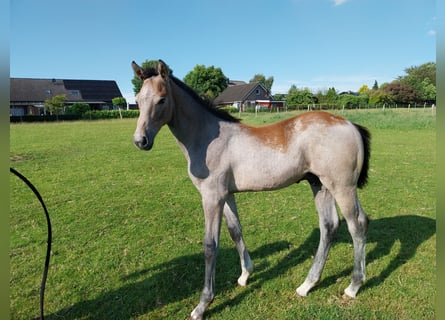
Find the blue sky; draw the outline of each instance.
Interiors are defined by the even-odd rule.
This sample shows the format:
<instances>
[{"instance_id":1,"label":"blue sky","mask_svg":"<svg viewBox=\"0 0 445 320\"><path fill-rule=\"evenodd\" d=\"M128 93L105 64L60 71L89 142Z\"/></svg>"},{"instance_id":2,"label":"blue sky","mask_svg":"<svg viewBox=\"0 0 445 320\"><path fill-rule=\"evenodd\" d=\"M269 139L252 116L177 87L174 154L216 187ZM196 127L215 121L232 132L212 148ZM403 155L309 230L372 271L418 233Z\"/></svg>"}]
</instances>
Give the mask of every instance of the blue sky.
<instances>
[{"instance_id":1,"label":"blue sky","mask_svg":"<svg viewBox=\"0 0 445 320\"><path fill-rule=\"evenodd\" d=\"M13 0L10 4L10 76L15 77L116 80L123 94L130 102L134 101L132 79L131 60L141 63L145 60L162 59L173 69L175 75L181 79L198 64L219 67L229 79L249 81L257 72L274 78L273 93L286 93L293 83L298 87L307 87L314 91L335 87L338 91L357 90L363 83L371 87L376 79L379 84L391 81L404 73L405 68L436 60L436 5L434 0L221 0L165 0L161 1L141 0L118 1L114 0Z\"/></svg>"}]
</instances>

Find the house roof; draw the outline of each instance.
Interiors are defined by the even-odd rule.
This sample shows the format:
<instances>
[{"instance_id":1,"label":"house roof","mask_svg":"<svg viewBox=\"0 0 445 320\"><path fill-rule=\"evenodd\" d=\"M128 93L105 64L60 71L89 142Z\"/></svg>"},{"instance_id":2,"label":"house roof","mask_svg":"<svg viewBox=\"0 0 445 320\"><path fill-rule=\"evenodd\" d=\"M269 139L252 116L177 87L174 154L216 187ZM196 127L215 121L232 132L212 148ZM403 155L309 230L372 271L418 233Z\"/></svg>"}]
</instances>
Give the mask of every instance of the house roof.
<instances>
[{"instance_id":1,"label":"house roof","mask_svg":"<svg viewBox=\"0 0 445 320\"><path fill-rule=\"evenodd\" d=\"M66 95L66 102L103 101L110 101L116 97L121 97L122 95L115 81L109 80L73 80L51 79L17 78L10 78L10 99L11 103L42 102L56 95Z\"/></svg>"},{"instance_id":2,"label":"house roof","mask_svg":"<svg viewBox=\"0 0 445 320\"><path fill-rule=\"evenodd\" d=\"M241 85L247 84L245 83L247 82L240 80L229 80L228 82L228 86Z\"/></svg>"},{"instance_id":3,"label":"house roof","mask_svg":"<svg viewBox=\"0 0 445 320\"><path fill-rule=\"evenodd\" d=\"M121 93L115 81L107 80L64 80L65 85L66 89L71 90L80 90L83 100L103 100L107 101L111 100L116 97L122 97Z\"/></svg>"},{"instance_id":4,"label":"house roof","mask_svg":"<svg viewBox=\"0 0 445 320\"><path fill-rule=\"evenodd\" d=\"M360 94L358 92L354 92L350 90L346 91L344 91L339 93L339 95L343 95L347 94L357 96Z\"/></svg>"},{"instance_id":5,"label":"house roof","mask_svg":"<svg viewBox=\"0 0 445 320\"><path fill-rule=\"evenodd\" d=\"M267 92L266 88L262 84L258 82L251 83L238 85L236 85L227 87L219 96L215 98L214 103L216 105L232 103L238 101L244 101L252 92L254 90L259 86L260 86Z\"/></svg>"}]
</instances>

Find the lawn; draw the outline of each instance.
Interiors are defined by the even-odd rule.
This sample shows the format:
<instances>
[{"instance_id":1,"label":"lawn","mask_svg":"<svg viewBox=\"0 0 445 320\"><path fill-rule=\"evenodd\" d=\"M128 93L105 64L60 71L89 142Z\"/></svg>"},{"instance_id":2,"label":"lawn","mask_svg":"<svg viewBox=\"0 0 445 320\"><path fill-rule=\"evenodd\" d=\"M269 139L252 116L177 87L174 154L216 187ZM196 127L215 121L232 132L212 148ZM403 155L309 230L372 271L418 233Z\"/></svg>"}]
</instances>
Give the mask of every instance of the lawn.
<instances>
[{"instance_id":1,"label":"lawn","mask_svg":"<svg viewBox=\"0 0 445 320\"><path fill-rule=\"evenodd\" d=\"M167 128L160 131L152 151L142 153L131 144L136 118L106 121L15 124L10 126L10 164L29 179L39 190L47 205L53 225L53 246L45 298L45 319L185 319L198 301L203 284L204 264L202 243L204 226L200 197L188 177L184 158ZM237 199L245 240L256 268L247 287L236 287L236 281L240 271L238 255L224 226L221 235L221 248L217 263L216 298L206 314L210 319L434 319L436 294L436 119L430 110L387 109L379 110L344 111L346 117L369 128L372 134L372 145L369 184L358 193L363 206L371 220L367 248L367 281L354 301L343 301L340 294L349 283L352 266L352 243L343 220L320 283L305 299L296 299L295 290L305 279L318 244L318 221L310 189L305 182L278 191L238 194ZM40 205L30 190L15 175L10 175L10 319L31 319L39 316L39 291L46 249L46 222ZM273 122L296 113L241 114L245 122L257 125Z\"/></svg>"}]
</instances>

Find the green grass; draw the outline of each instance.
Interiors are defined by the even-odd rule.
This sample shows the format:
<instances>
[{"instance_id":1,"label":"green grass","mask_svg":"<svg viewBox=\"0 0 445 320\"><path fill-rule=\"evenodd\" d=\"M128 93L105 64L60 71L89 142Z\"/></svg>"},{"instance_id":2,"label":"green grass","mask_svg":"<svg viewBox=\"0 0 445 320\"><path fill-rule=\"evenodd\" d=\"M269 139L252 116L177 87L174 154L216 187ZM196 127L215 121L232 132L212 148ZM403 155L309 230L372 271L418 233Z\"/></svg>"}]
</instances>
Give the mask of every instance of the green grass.
<instances>
[{"instance_id":1,"label":"green grass","mask_svg":"<svg viewBox=\"0 0 445 320\"><path fill-rule=\"evenodd\" d=\"M26 176L39 190L47 205L53 225L53 247L45 299L46 319L185 319L198 301L203 283L203 262L202 243L204 226L200 197L188 177L184 158L167 128L160 131L152 151L142 153L131 144L136 119L105 121L10 125L10 165ZM238 257L227 231L223 226L217 269L217 295L206 315L210 319L434 319L436 294L435 172L436 164L435 117L429 110L346 110L345 117L370 128L373 136L370 181L359 193L362 204L371 219L367 250L367 281L355 301L342 301L341 292L349 284L352 267L352 243L343 221L325 268L321 283L304 299L295 298L295 290L305 278L318 244L318 222L309 187L304 182L279 191L237 194L237 199L246 242L255 265L255 271L247 287L236 287L236 281L240 271ZM43 212L33 194L18 178L10 175L10 301L11 319L29 319L39 316L39 290L46 247L46 226ZM247 123L260 124L273 122L296 113L262 113L241 116Z\"/></svg>"}]
</instances>

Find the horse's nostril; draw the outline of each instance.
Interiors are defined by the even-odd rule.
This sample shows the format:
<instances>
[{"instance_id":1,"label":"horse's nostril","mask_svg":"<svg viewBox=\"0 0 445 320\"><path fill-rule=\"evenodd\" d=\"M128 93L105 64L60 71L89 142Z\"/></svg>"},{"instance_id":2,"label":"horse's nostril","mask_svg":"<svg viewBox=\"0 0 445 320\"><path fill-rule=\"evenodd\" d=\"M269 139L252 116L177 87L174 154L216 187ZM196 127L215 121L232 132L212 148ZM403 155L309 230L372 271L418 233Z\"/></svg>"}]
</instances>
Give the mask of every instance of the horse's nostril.
<instances>
[{"instance_id":1,"label":"horse's nostril","mask_svg":"<svg viewBox=\"0 0 445 320\"><path fill-rule=\"evenodd\" d=\"M148 143L148 138L147 140L146 136L143 136L141 141L140 144L142 147L146 147Z\"/></svg>"},{"instance_id":2,"label":"horse's nostril","mask_svg":"<svg viewBox=\"0 0 445 320\"><path fill-rule=\"evenodd\" d=\"M150 150L152 147L152 143L145 135L143 136L135 136L133 141L136 147L143 150Z\"/></svg>"}]
</instances>

